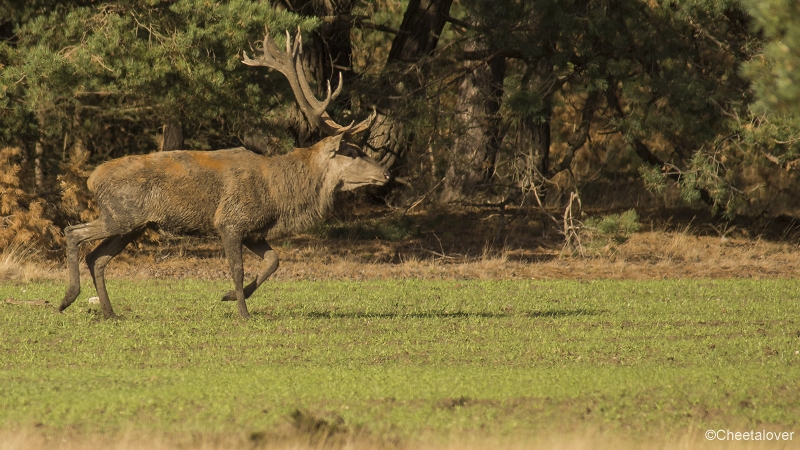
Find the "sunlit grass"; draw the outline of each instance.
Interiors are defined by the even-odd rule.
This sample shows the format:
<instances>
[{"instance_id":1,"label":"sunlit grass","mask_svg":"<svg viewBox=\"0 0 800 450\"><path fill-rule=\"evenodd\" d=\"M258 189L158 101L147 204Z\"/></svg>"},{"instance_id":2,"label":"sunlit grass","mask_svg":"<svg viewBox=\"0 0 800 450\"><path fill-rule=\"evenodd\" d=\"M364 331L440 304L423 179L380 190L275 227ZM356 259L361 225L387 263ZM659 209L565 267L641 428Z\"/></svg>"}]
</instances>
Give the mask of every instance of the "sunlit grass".
<instances>
[{"instance_id":1,"label":"sunlit grass","mask_svg":"<svg viewBox=\"0 0 800 450\"><path fill-rule=\"evenodd\" d=\"M190 280L110 281L109 291L121 320L104 321L86 299L95 293L87 286L76 304L61 315L39 302L0 305L0 427L38 427L43 430L113 433L131 430L139 432L237 434L267 433L296 424L291 417L297 412L340 427L337 432L405 441L419 435L452 436L475 433L491 436L535 436L555 429L568 431L607 430L627 436L685 435L687 429L760 426L783 430L797 427L800 408L800 305L796 300L800 282L792 280L727 281L463 282L449 281L269 282L249 302L253 320L240 321L233 304L218 301L229 283ZM0 298L58 303L63 283L0 284Z\"/></svg>"}]
</instances>

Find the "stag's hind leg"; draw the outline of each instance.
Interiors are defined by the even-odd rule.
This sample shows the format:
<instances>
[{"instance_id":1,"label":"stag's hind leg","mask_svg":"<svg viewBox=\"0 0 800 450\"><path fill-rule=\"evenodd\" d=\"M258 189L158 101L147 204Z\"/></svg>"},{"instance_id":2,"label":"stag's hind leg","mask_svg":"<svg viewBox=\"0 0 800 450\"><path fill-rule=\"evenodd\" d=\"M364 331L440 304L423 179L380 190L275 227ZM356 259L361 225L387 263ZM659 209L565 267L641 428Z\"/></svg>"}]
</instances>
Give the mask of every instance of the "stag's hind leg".
<instances>
[{"instance_id":1,"label":"stag's hind leg","mask_svg":"<svg viewBox=\"0 0 800 450\"><path fill-rule=\"evenodd\" d=\"M67 253L67 263L69 275L69 285L58 311L63 311L72 304L80 293L79 245L85 242L106 238L113 235L106 230L105 223L99 219L92 222L71 226L65 228L65 233Z\"/></svg>"},{"instance_id":2,"label":"stag's hind leg","mask_svg":"<svg viewBox=\"0 0 800 450\"><path fill-rule=\"evenodd\" d=\"M132 241L142 234L143 229L138 229L125 234L111 237L106 239L99 245L85 258L88 266L98 295L104 317L105 319L116 317L112 309L105 284L104 270L108 263L126 247Z\"/></svg>"},{"instance_id":3,"label":"stag's hind leg","mask_svg":"<svg viewBox=\"0 0 800 450\"><path fill-rule=\"evenodd\" d=\"M279 265L279 261L276 253L265 240L258 240L256 241L245 241L244 245L263 260L263 265L261 270L253 281L243 288L245 299L249 298L260 285L270 276L276 271ZM236 300L236 292L232 290L223 295L222 301L231 301Z\"/></svg>"},{"instance_id":4,"label":"stag's hind leg","mask_svg":"<svg viewBox=\"0 0 800 450\"><path fill-rule=\"evenodd\" d=\"M221 236L223 245L230 267L235 289L234 292L240 315L244 318L250 317L246 304L243 286L243 279L242 242L241 236L231 233L227 233L221 230Z\"/></svg>"}]
</instances>

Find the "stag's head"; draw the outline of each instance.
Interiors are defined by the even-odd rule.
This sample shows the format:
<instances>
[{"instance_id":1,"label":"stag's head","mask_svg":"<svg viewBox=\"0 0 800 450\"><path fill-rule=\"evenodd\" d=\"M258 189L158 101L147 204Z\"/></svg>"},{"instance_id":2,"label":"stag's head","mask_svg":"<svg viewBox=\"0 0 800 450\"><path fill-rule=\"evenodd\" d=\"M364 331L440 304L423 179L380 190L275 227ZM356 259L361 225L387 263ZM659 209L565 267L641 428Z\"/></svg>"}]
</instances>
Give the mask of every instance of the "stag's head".
<instances>
[{"instance_id":1,"label":"stag's head","mask_svg":"<svg viewBox=\"0 0 800 450\"><path fill-rule=\"evenodd\" d=\"M308 121L313 127L330 136L311 147L319 167L325 171L326 184L330 183L338 189L346 191L369 185L384 185L390 178L390 174L357 146L346 141L351 137L368 129L376 116L375 109L369 117L357 124L351 123L345 126L336 123L326 111L329 104L341 93L343 85L341 72L336 90L332 92L330 80L327 85L327 97L322 101L315 97L304 72L301 58L302 50L302 41L299 29L293 42L290 35L286 31L286 48L284 52L279 49L267 30L261 46L261 53L252 59L244 52L243 63L250 66L262 66L277 70L283 74L289 82L298 105Z\"/></svg>"},{"instance_id":2,"label":"stag's head","mask_svg":"<svg viewBox=\"0 0 800 450\"><path fill-rule=\"evenodd\" d=\"M390 173L368 156L358 147L343 140L344 134L340 134L335 136L327 137L313 146L312 150L317 161L318 166L324 169L325 184L335 185L337 190L348 191L364 186L380 186L386 184L390 178Z\"/></svg>"}]
</instances>

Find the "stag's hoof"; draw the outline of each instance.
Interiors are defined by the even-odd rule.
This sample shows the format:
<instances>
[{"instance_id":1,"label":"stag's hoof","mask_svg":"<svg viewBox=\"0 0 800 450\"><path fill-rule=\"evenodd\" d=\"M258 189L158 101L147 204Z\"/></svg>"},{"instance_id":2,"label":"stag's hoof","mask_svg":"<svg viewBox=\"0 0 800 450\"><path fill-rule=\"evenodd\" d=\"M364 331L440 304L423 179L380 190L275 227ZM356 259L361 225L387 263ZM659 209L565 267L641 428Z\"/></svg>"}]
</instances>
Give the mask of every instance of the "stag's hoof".
<instances>
[{"instance_id":1,"label":"stag's hoof","mask_svg":"<svg viewBox=\"0 0 800 450\"><path fill-rule=\"evenodd\" d=\"M72 304L74 303L80 292L80 289L76 289L69 287L58 308L58 312L62 312L66 309Z\"/></svg>"},{"instance_id":2,"label":"stag's hoof","mask_svg":"<svg viewBox=\"0 0 800 450\"><path fill-rule=\"evenodd\" d=\"M235 301L237 300L235 291L231 290L224 294L221 300L224 301Z\"/></svg>"}]
</instances>

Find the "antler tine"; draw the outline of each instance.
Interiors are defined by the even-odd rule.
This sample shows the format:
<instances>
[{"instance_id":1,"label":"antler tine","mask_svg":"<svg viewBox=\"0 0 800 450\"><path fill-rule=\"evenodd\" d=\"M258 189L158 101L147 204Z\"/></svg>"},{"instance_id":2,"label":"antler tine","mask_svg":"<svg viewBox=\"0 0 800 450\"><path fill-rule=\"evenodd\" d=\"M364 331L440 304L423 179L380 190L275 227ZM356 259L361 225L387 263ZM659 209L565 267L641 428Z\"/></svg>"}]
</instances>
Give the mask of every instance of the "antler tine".
<instances>
[{"instance_id":1,"label":"antler tine","mask_svg":"<svg viewBox=\"0 0 800 450\"><path fill-rule=\"evenodd\" d=\"M287 42L287 54L291 54L293 59L297 58L298 55L302 54L302 36L301 32L300 27L298 27L293 46L291 53L289 51L291 41L290 36L288 30L286 30Z\"/></svg>"},{"instance_id":2,"label":"antler tine","mask_svg":"<svg viewBox=\"0 0 800 450\"><path fill-rule=\"evenodd\" d=\"M373 107L370 115L364 120L360 122L355 126L351 123L352 128L348 131L350 135L355 135L360 133L370 128L370 127L377 116L377 110Z\"/></svg>"},{"instance_id":3,"label":"antler tine","mask_svg":"<svg viewBox=\"0 0 800 450\"><path fill-rule=\"evenodd\" d=\"M337 123L326 113L322 119L322 123L325 129L329 135L333 135L346 133L351 134L349 130L353 127L353 122L352 122L346 126L342 126Z\"/></svg>"},{"instance_id":4,"label":"antler tine","mask_svg":"<svg viewBox=\"0 0 800 450\"><path fill-rule=\"evenodd\" d=\"M337 87L334 91L331 97L331 99L335 99L338 97L342 90L343 84L343 77L342 72L339 72L339 81ZM330 81L328 81L328 92L330 92Z\"/></svg>"},{"instance_id":5,"label":"antler tine","mask_svg":"<svg viewBox=\"0 0 800 450\"><path fill-rule=\"evenodd\" d=\"M276 69L285 74L284 70L282 67L283 63L274 52L270 50L270 47L274 47L277 51L277 47L265 28L265 36L262 43L261 55L257 55L255 59L250 58L243 50L243 63L252 66L263 66Z\"/></svg>"},{"instance_id":6,"label":"antler tine","mask_svg":"<svg viewBox=\"0 0 800 450\"><path fill-rule=\"evenodd\" d=\"M292 40L289 31L285 29L286 39L286 45L285 54L290 56L293 60L299 53L299 49L297 43L301 38L300 34L296 35L294 42Z\"/></svg>"}]
</instances>

